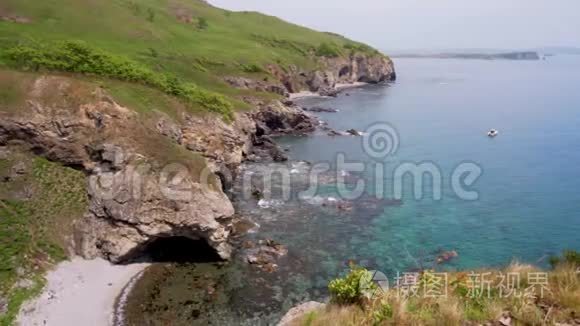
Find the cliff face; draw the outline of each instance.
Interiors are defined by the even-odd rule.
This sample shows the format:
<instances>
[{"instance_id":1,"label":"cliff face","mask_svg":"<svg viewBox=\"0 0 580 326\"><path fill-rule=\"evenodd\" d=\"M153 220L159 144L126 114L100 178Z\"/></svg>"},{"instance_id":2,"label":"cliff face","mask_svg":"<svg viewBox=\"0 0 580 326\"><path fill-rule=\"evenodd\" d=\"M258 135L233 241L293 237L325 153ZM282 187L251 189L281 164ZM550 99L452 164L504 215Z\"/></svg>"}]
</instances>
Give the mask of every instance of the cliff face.
<instances>
[{"instance_id":1,"label":"cliff face","mask_svg":"<svg viewBox=\"0 0 580 326\"><path fill-rule=\"evenodd\" d=\"M313 70L304 70L296 66L290 66L289 69L283 69L277 65L268 65L269 72L276 77L284 88L290 93L296 93L302 91L308 91L320 93L322 95L332 94L337 84L346 84L358 82L377 83L388 81L392 81L396 79L396 75L393 63L389 58L381 55L369 55L361 53L357 53L347 57L325 58L320 59L320 68Z\"/></svg>"},{"instance_id":2,"label":"cliff face","mask_svg":"<svg viewBox=\"0 0 580 326\"><path fill-rule=\"evenodd\" d=\"M370 55L358 53L346 57L326 58L318 58L319 68L307 70L294 65L284 67L274 64L267 65L268 72L273 76L275 80L254 80L249 78L229 76L223 79L231 86L242 89L250 89L264 92L268 92L286 96L290 93L297 93L303 91L315 92L324 95L335 95L337 84L350 84L358 82L377 83L396 80L396 74L393 63L390 59L382 55Z\"/></svg>"},{"instance_id":3,"label":"cliff face","mask_svg":"<svg viewBox=\"0 0 580 326\"><path fill-rule=\"evenodd\" d=\"M18 143L27 145L30 150L49 159L83 171L87 177L87 190L89 197L89 206L84 217L76 219L75 250L86 257L103 256L113 261L118 261L128 258L155 237L162 237L178 235L207 240L223 258L229 257L228 233L226 219L233 214L233 208L216 181L208 187L202 187L195 173L205 168L204 158L184 153L183 168L190 173L176 187L184 187L188 196L178 197L167 196L167 192L173 190L174 185L164 182L161 176L164 167L153 151L168 152L166 148L172 148L172 144L161 137L155 137L148 128L140 123L136 113L119 105L101 89L75 80L59 77L40 77L23 86L28 92L24 101L12 113L2 112L0 122L0 144L7 145Z\"/></svg>"},{"instance_id":4,"label":"cliff face","mask_svg":"<svg viewBox=\"0 0 580 326\"><path fill-rule=\"evenodd\" d=\"M51 160L82 171L86 174L89 203L86 213L75 221L74 250L88 259L99 255L117 263L135 257L157 238L178 236L206 240L223 259L229 258L231 250L228 240L233 207L224 192L241 162L248 158L258 159L259 153L266 157L281 155L266 135L302 128L313 130L316 121L297 108L287 107L278 102L270 103L255 102L256 109L250 112L236 114L235 121L229 125L214 115L194 115L182 112L178 118L159 113L145 121L137 112L120 105L100 87L70 78L44 76L32 78L27 74L0 72L0 78L13 79L15 84L20 84L24 99L8 107L0 106L0 146L10 146L16 144ZM174 172L181 173L178 184L169 176Z\"/></svg>"}]
</instances>

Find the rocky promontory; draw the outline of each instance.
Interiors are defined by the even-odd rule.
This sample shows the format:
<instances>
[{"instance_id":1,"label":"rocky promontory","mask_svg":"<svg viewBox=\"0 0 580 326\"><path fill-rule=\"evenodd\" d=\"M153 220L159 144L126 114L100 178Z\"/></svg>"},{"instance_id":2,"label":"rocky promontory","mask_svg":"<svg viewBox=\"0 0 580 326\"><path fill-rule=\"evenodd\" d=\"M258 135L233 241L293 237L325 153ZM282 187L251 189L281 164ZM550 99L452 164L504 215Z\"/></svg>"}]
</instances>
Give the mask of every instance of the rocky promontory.
<instances>
[{"instance_id":1,"label":"rocky promontory","mask_svg":"<svg viewBox=\"0 0 580 326\"><path fill-rule=\"evenodd\" d=\"M228 240L234 210L226 194L240 164L245 160L285 160L286 156L271 139L271 135L288 134L304 134L314 131L318 125L318 120L290 102L268 101L251 98L244 99L254 109L236 113L232 122L225 122L217 115L180 112L176 118L158 112L145 121L131 108L122 106L104 89L96 85L67 77L40 75L32 79L20 73L2 72L3 79L28 80L21 88L25 92L23 100L0 112L0 142L3 146L22 145L30 151L66 166L82 171L86 175L89 204L83 217L75 220L75 232L71 242L75 252L87 258L100 256L114 262L128 261L146 251L148 245L159 238L182 237L205 240L224 259L230 258L231 250ZM380 82L394 78L393 63L381 56L375 59L356 56L349 59L325 59L325 70L305 71L295 67L285 74L271 66L272 74L277 76L285 92L293 92L305 89L321 92L333 89L337 83L357 81ZM167 183L165 170L172 165L187 172L179 184ZM271 86L264 89L280 94L280 89ZM247 80L246 85L260 85L252 82Z\"/></svg>"},{"instance_id":2,"label":"rocky promontory","mask_svg":"<svg viewBox=\"0 0 580 326\"><path fill-rule=\"evenodd\" d=\"M369 54L357 53L349 56L332 58L319 58L320 69L306 70L292 64L288 68L273 64L267 65L267 71L276 78L272 80L254 80L244 77L226 77L225 81L232 86L243 89L250 89L269 92L287 96L293 93L299 93L305 91L317 93L324 96L331 96L337 94L339 90L337 86L341 84L353 84L358 82L375 84L388 81L396 80L396 74L392 60L380 54Z\"/></svg>"},{"instance_id":3,"label":"rocky promontory","mask_svg":"<svg viewBox=\"0 0 580 326\"><path fill-rule=\"evenodd\" d=\"M0 54L0 233L7 236L0 254L0 270L7 272L0 280L0 323L11 324L22 302L40 292L46 272L63 261L78 255L87 258L101 257L115 265L151 260L154 247L170 253L176 248L165 243L173 241L197 258L229 259L232 253L231 234L237 218L230 197L234 195L231 188L243 162L286 161L289 157L275 142L274 136L289 134L305 135L317 129L320 123L316 117L293 103L291 93L304 92L334 96L347 83L381 83L395 78L392 60L371 47L336 34L319 32L259 13L235 12L217 8L204 1L168 2L164 1L78 2L72 7L64 0L17 5L13 0L0 8L1 37Z\"/></svg>"}]
</instances>

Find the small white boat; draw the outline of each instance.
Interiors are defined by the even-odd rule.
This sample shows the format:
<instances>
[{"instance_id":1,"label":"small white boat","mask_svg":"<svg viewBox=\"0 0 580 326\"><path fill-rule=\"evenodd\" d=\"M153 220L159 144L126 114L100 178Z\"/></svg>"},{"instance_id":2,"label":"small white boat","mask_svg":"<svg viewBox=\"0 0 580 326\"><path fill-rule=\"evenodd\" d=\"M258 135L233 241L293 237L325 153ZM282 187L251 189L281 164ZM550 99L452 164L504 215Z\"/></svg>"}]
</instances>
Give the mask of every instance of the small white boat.
<instances>
[{"instance_id":1,"label":"small white boat","mask_svg":"<svg viewBox=\"0 0 580 326\"><path fill-rule=\"evenodd\" d=\"M487 135L492 138L497 136L500 133L495 129L491 129L488 133Z\"/></svg>"}]
</instances>

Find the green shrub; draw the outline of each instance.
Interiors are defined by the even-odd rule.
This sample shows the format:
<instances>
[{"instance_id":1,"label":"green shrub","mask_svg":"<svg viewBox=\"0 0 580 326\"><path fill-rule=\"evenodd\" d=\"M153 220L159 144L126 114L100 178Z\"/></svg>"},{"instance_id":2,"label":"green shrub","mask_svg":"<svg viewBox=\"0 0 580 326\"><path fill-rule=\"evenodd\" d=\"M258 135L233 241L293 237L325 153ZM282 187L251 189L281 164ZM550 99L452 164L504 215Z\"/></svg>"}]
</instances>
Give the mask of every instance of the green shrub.
<instances>
[{"instance_id":1,"label":"green shrub","mask_svg":"<svg viewBox=\"0 0 580 326\"><path fill-rule=\"evenodd\" d=\"M45 69L55 71L62 71L86 74L92 74L124 80L136 82L138 81L153 85L157 83L154 73L143 65L122 57L109 54L95 48L82 41L64 41L51 46L39 46L35 47L25 46L18 46L8 50L6 53L7 58L20 68L37 71L41 69Z\"/></svg>"},{"instance_id":2,"label":"green shrub","mask_svg":"<svg viewBox=\"0 0 580 326\"><path fill-rule=\"evenodd\" d=\"M329 291L331 295L331 299L334 303L341 304L347 304L362 303L364 299L369 297L377 289L377 285L372 282L372 273L362 267L352 266L348 275L343 278L339 278L332 280L329 284Z\"/></svg>"},{"instance_id":3,"label":"green shrub","mask_svg":"<svg viewBox=\"0 0 580 326\"><path fill-rule=\"evenodd\" d=\"M182 96L188 100L194 103L198 104L212 112L220 114L228 121L231 121L233 118L233 105L228 99L221 95L217 93L211 92L200 88L194 84L191 83L187 84L182 84Z\"/></svg>"},{"instance_id":4,"label":"green shrub","mask_svg":"<svg viewBox=\"0 0 580 326\"><path fill-rule=\"evenodd\" d=\"M254 64L240 64L241 70L247 73L257 73L264 72L264 69L258 65Z\"/></svg>"},{"instance_id":5,"label":"green shrub","mask_svg":"<svg viewBox=\"0 0 580 326\"><path fill-rule=\"evenodd\" d=\"M321 43L316 50L316 55L318 56L334 58L332 57L338 57L342 54L340 50L336 44L332 43Z\"/></svg>"},{"instance_id":6,"label":"green shrub","mask_svg":"<svg viewBox=\"0 0 580 326\"><path fill-rule=\"evenodd\" d=\"M285 39L275 37L271 37L265 36L258 34L252 34L252 38L258 43L267 47L271 47L275 48L284 49L293 52L302 56L308 56L309 52L312 47L309 44L300 42L292 41Z\"/></svg>"},{"instance_id":7,"label":"green shrub","mask_svg":"<svg viewBox=\"0 0 580 326\"><path fill-rule=\"evenodd\" d=\"M373 320L373 325L379 325L383 322L392 318L393 316L393 307L387 302L381 302L379 307L377 308L379 309L374 310L372 314Z\"/></svg>"},{"instance_id":8,"label":"green shrub","mask_svg":"<svg viewBox=\"0 0 580 326\"><path fill-rule=\"evenodd\" d=\"M153 9L149 8L148 7L147 14L147 20L150 22L154 22L155 18L155 11Z\"/></svg>"},{"instance_id":9,"label":"green shrub","mask_svg":"<svg viewBox=\"0 0 580 326\"><path fill-rule=\"evenodd\" d=\"M203 17L199 17L197 25L198 29L203 30L207 29L209 26L209 24L206 18Z\"/></svg>"},{"instance_id":10,"label":"green shrub","mask_svg":"<svg viewBox=\"0 0 580 326\"><path fill-rule=\"evenodd\" d=\"M160 57L159 56L159 54L157 50L153 48L149 47L151 48L148 48L149 53L148 53L151 57L156 58Z\"/></svg>"},{"instance_id":11,"label":"green shrub","mask_svg":"<svg viewBox=\"0 0 580 326\"><path fill-rule=\"evenodd\" d=\"M316 319L317 315L317 312L315 311L309 312L306 316L305 320L303 324L305 326L309 326L313 324Z\"/></svg>"},{"instance_id":12,"label":"green shrub","mask_svg":"<svg viewBox=\"0 0 580 326\"><path fill-rule=\"evenodd\" d=\"M8 50L4 56L12 65L21 69L37 71L41 69L85 74L101 76L131 82L141 83L159 89L168 94L179 97L190 103L199 105L212 112L219 113L229 120L233 117L233 105L222 95L202 89L191 83L185 83L173 75L156 73L145 66L139 63L123 57L107 53L91 46L82 41L65 41L49 46L18 46Z\"/></svg>"},{"instance_id":13,"label":"green shrub","mask_svg":"<svg viewBox=\"0 0 580 326\"><path fill-rule=\"evenodd\" d=\"M351 43L347 43L342 46L346 49L356 53L357 52L373 55L375 55L379 54L379 51L365 44L352 42Z\"/></svg>"}]
</instances>

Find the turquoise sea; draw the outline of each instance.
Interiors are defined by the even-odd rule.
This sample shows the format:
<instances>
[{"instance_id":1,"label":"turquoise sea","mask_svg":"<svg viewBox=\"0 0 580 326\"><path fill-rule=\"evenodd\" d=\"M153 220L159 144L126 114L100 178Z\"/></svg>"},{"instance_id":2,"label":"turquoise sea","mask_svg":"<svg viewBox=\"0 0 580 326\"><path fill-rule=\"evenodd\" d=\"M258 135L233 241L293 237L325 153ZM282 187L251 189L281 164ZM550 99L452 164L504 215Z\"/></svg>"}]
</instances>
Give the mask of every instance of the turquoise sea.
<instances>
[{"instance_id":1,"label":"turquoise sea","mask_svg":"<svg viewBox=\"0 0 580 326\"><path fill-rule=\"evenodd\" d=\"M394 166L401 163L431 161L441 168L444 184L442 200L414 200L412 195L398 207L388 207L364 226L364 233L354 230L346 241L355 258L375 260L378 267L388 271L415 267L422 257L437 249L456 250L460 256L447 267L461 269L505 265L513 259L542 264L546 257L567 248L580 249L580 103L580 57L553 57L545 61L506 61L399 59L395 61L399 79L388 87L368 86L330 100L308 100L306 104L337 108L339 113L320 113L321 118L335 129L344 130L351 128L363 130L376 121L385 121L397 129L400 144L396 154L386 157L387 164ZM331 137L322 136L285 139L284 144L290 146L292 158L314 162L332 160L336 152L343 152L349 160L370 161L361 146L361 141L355 137ZM483 174L471 188L479 192L479 201L464 201L457 198L449 187L451 173L456 165L465 161L476 162L483 170ZM491 127L500 130L500 135L492 140L485 134Z\"/></svg>"}]
</instances>

